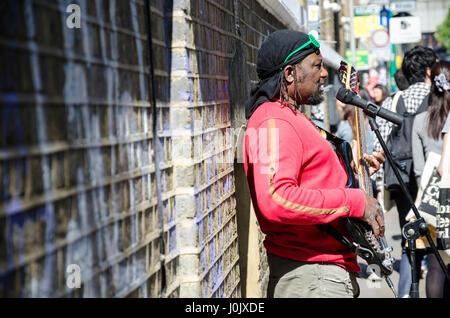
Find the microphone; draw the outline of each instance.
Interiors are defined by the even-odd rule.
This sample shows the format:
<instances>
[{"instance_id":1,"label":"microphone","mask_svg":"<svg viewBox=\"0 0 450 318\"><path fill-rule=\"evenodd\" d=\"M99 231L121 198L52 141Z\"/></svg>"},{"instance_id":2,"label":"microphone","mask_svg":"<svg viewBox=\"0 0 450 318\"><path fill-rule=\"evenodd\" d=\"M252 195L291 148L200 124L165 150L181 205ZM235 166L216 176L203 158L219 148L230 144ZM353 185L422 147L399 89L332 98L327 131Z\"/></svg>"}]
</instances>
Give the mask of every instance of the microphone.
<instances>
[{"instance_id":1,"label":"microphone","mask_svg":"<svg viewBox=\"0 0 450 318\"><path fill-rule=\"evenodd\" d=\"M343 86L341 86L336 94L336 98L340 101L346 104L350 104L362 109L368 116L373 117L378 116L386 120L401 126L403 122L404 117L401 115L379 106L369 101L365 100L360 97L355 93L347 89Z\"/></svg>"}]
</instances>

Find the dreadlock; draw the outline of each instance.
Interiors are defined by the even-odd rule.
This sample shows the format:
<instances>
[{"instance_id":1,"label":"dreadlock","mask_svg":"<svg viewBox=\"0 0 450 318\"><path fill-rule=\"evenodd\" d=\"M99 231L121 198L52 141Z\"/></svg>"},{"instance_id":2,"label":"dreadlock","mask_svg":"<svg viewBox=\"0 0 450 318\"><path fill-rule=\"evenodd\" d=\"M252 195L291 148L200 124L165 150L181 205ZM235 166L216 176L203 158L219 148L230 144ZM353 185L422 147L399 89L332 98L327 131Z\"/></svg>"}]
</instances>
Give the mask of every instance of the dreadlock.
<instances>
[{"instance_id":1,"label":"dreadlock","mask_svg":"<svg viewBox=\"0 0 450 318\"><path fill-rule=\"evenodd\" d=\"M283 105L288 105L289 107L293 112L295 115L299 110L301 113L301 105L297 105L297 100L301 100L296 98L298 97L296 96L300 96L298 91L297 88L298 81L297 80L297 70L296 65L293 66L294 86L294 99L295 105L291 105L289 101L288 88L288 84L285 78L284 73L281 74L280 85L280 99Z\"/></svg>"}]
</instances>

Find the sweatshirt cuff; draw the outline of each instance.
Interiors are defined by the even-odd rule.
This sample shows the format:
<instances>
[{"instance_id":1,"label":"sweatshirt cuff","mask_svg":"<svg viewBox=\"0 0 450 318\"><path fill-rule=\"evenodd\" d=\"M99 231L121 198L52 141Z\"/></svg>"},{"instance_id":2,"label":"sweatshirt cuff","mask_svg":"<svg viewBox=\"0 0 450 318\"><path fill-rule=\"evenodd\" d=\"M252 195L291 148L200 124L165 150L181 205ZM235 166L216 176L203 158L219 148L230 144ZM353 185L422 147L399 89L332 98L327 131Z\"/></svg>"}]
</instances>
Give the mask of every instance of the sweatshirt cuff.
<instances>
[{"instance_id":1,"label":"sweatshirt cuff","mask_svg":"<svg viewBox=\"0 0 450 318\"><path fill-rule=\"evenodd\" d=\"M349 217L352 217L359 218L363 217L365 210L366 200L365 193L360 189L347 189L347 191L350 203L350 208Z\"/></svg>"}]
</instances>

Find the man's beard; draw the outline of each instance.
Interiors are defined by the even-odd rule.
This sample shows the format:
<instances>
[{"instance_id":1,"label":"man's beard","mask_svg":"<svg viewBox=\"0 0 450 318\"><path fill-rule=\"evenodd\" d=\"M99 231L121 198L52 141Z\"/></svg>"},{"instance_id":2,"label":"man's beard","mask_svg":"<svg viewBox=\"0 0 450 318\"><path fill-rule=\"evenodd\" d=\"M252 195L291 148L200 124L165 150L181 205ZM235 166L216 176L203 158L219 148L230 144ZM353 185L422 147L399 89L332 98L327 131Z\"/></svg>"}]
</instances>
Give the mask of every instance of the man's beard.
<instances>
[{"instance_id":1,"label":"man's beard","mask_svg":"<svg viewBox=\"0 0 450 318\"><path fill-rule=\"evenodd\" d=\"M308 97L305 104L310 105L317 105L323 102L324 100L323 92L322 92L318 89L314 94Z\"/></svg>"}]
</instances>

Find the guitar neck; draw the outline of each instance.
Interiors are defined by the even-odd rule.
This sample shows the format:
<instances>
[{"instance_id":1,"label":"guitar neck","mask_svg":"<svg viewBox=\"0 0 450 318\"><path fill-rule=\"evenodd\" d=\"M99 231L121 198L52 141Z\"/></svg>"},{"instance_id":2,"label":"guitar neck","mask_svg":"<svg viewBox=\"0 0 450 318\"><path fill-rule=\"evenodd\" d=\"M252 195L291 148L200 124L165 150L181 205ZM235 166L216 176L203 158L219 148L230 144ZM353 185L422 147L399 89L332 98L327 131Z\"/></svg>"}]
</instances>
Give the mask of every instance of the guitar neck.
<instances>
[{"instance_id":1,"label":"guitar neck","mask_svg":"<svg viewBox=\"0 0 450 318\"><path fill-rule=\"evenodd\" d=\"M358 166L359 187L365 191L369 195L373 195L373 191L367 162L363 158L363 154L367 152L367 145L365 117L366 115L358 108L354 106L356 136L353 137L357 142L357 152L355 162ZM339 69L340 79L347 89L354 91L357 95L359 92L357 74L356 70L351 65L344 61L341 61L341 65Z\"/></svg>"},{"instance_id":2,"label":"guitar neck","mask_svg":"<svg viewBox=\"0 0 450 318\"><path fill-rule=\"evenodd\" d=\"M365 121L365 113L355 106L355 114L356 138L358 147L357 152L358 173L359 177L359 184L362 189L369 195L373 195L373 190L370 177L368 163L363 159L363 154L367 152L367 133Z\"/></svg>"}]
</instances>

